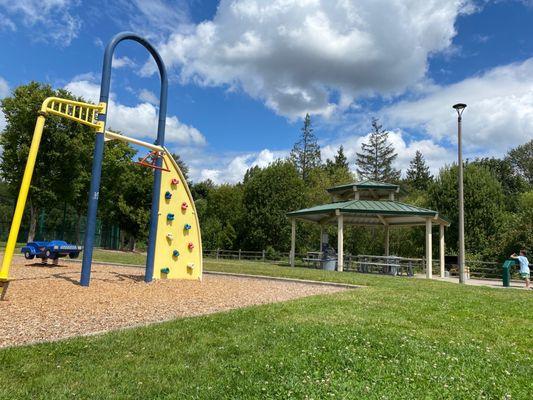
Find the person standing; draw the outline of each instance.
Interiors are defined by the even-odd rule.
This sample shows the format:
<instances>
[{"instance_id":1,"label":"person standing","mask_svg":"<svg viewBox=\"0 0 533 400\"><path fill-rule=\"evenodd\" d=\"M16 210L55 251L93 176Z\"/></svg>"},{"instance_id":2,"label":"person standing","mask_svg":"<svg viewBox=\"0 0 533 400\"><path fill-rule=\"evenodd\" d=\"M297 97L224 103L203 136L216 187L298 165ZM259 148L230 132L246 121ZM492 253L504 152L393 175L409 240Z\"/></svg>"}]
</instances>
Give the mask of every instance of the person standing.
<instances>
[{"instance_id":1,"label":"person standing","mask_svg":"<svg viewBox=\"0 0 533 400\"><path fill-rule=\"evenodd\" d=\"M526 257L526 252L523 248L517 256L514 252L510 257L518 260L520 267L520 275L522 279L525 279L526 287L526 289L530 289L530 275L529 262L527 258Z\"/></svg>"}]
</instances>

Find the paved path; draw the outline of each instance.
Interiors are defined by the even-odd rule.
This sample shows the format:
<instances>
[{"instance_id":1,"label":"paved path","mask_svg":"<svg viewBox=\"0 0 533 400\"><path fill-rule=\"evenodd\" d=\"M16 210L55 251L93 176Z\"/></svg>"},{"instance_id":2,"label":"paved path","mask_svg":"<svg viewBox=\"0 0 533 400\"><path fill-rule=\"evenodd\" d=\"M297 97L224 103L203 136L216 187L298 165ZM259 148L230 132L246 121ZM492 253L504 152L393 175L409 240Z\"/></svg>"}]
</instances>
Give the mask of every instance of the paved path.
<instances>
[{"instance_id":1,"label":"paved path","mask_svg":"<svg viewBox=\"0 0 533 400\"><path fill-rule=\"evenodd\" d=\"M507 289L511 288L516 289L520 289L525 290L525 281L514 281L514 280L510 282L510 287L503 287L502 280L480 279L473 278L467 280L466 283L467 285L478 286L482 286L494 288ZM455 283L459 283L458 277L452 277L442 278L434 275L433 279L441 281ZM417 274L415 277L425 279L425 275Z\"/></svg>"}]
</instances>

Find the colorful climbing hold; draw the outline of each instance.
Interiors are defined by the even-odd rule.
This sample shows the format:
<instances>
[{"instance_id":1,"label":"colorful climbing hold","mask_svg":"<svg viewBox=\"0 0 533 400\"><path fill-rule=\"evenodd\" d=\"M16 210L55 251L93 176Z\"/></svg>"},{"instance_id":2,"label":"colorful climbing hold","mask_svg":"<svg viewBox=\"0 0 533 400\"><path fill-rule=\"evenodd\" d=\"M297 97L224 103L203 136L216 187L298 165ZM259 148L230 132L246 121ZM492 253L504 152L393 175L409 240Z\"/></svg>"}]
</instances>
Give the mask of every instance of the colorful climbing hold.
<instances>
[{"instance_id":1,"label":"colorful climbing hold","mask_svg":"<svg viewBox=\"0 0 533 400\"><path fill-rule=\"evenodd\" d=\"M191 252L194 248L194 244L191 242L189 242L188 244L188 248Z\"/></svg>"},{"instance_id":2,"label":"colorful climbing hold","mask_svg":"<svg viewBox=\"0 0 533 400\"><path fill-rule=\"evenodd\" d=\"M172 195L172 193L168 191L166 191L165 195L165 199L171 199Z\"/></svg>"},{"instance_id":3,"label":"colorful climbing hold","mask_svg":"<svg viewBox=\"0 0 533 400\"><path fill-rule=\"evenodd\" d=\"M173 257L178 257L180 254L178 250L173 250Z\"/></svg>"},{"instance_id":4,"label":"colorful climbing hold","mask_svg":"<svg viewBox=\"0 0 533 400\"><path fill-rule=\"evenodd\" d=\"M161 268L160 272L163 274L168 274L170 273L170 269L166 267L165 268Z\"/></svg>"},{"instance_id":5,"label":"colorful climbing hold","mask_svg":"<svg viewBox=\"0 0 533 400\"><path fill-rule=\"evenodd\" d=\"M179 184L179 180L177 178L173 178L171 181L171 185L175 185Z\"/></svg>"},{"instance_id":6,"label":"colorful climbing hold","mask_svg":"<svg viewBox=\"0 0 533 400\"><path fill-rule=\"evenodd\" d=\"M168 213L167 216L167 220L172 221L176 218L175 217L173 213Z\"/></svg>"},{"instance_id":7,"label":"colorful climbing hold","mask_svg":"<svg viewBox=\"0 0 533 400\"><path fill-rule=\"evenodd\" d=\"M194 263L189 263L188 265L187 263L187 268L190 269L194 269L195 265Z\"/></svg>"},{"instance_id":8,"label":"colorful climbing hold","mask_svg":"<svg viewBox=\"0 0 533 400\"><path fill-rule=\"evenodd\" d=\"M181 206L182 211L183 210L187 210L188 206L189 205L185 202L183 202Z\"/></svg>"},{"instance_id":9,"label":"colorful climbing hold","mask_svg":"<svg viewBox=\"0 0 533 400\"><path fill-rule=\"evenodd\" d=\"M184 227L185 230L189 230L193 227L189 224L185 224Z\"/></svg>"},{"instance_id":10,"label":"colorful climbing hold","mask_svg":"<svg viewBox=\"0 0 533 400\"><path fill-rule=\"evenodd\" d=\"M167 235L166 235L169 240L173 240L173 234L171 233L167 233Z\"/></svg>"}]
</instances>

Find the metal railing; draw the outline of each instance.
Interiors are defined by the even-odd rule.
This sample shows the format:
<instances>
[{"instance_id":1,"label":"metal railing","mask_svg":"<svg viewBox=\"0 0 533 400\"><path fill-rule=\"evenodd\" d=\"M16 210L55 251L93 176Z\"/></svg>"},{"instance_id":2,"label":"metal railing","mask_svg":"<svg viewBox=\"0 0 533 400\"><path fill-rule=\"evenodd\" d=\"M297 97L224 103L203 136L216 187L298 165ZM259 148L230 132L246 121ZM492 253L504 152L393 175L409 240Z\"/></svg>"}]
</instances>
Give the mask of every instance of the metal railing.
<instances>
[{"instance_id":1,"label":"metal railing","mask_svg":"<svg viewBox=\"0 0 533 400\"><path fill-rule=\"evenodd\" d=\"M481 279L502 279L502 263L496 262L491 262L475 260L465 260L465 270L468 278ZM447 264L445 268L450 277L459 277L459 270L457 265L453 264ZM438 260L433 260L433 272L438 274L440 270ZM516 269L516 277L518 277L518 269Z\"/></svg>"}]
</instances>

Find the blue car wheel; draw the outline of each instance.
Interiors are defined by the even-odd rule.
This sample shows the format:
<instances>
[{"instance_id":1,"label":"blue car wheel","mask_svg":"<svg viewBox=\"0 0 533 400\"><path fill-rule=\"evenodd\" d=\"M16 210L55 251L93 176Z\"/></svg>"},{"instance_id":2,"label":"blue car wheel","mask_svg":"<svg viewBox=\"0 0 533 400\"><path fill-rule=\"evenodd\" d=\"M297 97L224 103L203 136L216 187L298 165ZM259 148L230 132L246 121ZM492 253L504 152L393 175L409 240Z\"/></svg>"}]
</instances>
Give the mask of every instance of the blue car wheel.
<instances>
[{"instance_id":1,"label":"blue car wheel","mask_svg":"<svg viewBox=\"0 0 533 400\"><path fill-rule=\"evenodd\" d=\"M34 259L35 256L29 251L27 251L29 250L25 251L24 255L26 259L30 260Z\"/></svg>"}]
</instances>

